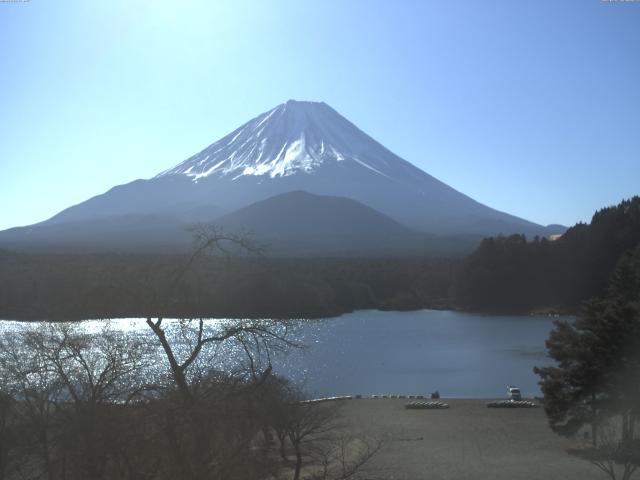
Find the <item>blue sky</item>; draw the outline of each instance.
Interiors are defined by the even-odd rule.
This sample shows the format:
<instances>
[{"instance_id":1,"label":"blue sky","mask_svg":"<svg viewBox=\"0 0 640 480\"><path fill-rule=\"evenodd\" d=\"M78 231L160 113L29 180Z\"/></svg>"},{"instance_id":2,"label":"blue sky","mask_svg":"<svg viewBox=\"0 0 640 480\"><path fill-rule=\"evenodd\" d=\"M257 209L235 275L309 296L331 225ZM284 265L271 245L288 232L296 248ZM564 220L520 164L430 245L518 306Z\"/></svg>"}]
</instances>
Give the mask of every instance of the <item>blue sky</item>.
<instances>
[{"instance_id":1,"label":"blue sky","mask_svg":"<svg viewBox=\"0 0 640 480\"><path fill-rule=\"evenodd\" d=\"M102 2L33 0L25 3L0 3L0 229L37 222L118 184L149 177L180 162L258 114L289 99L325 101L389 149L457 189L492 207L544 224L588 221L593 211L640 192L640 3L593 0L480 1L266 0L243 1L111 0Z\"/></svg>"}]
</instances>

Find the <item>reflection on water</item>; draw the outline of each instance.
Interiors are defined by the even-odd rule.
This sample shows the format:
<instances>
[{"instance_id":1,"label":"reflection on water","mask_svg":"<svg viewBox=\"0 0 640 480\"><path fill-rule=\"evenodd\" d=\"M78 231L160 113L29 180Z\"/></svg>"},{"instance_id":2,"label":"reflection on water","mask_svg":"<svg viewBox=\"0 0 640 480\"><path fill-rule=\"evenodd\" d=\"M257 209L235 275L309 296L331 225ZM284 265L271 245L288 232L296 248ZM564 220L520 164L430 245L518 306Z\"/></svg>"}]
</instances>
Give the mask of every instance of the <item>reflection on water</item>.
<instances>
[{"instance_id":1,"label":"reflection on water","mask_svg":"<svg viewBox=\"0 0 640 480\"><path fill-rule=\"evenodd\" d=\"M505 395L507 385L516 384L528 396L538 395L537 377L532 372L533 365L547 365L550 361L545 355L544 342L552 326L552 318L540 316L495 316L443 311L424 310L412 312L361 311L335 318L316 321L303 321L293 335L309 347L303 351L297 351L274 358L274 370L291 378L302 385L311 395L375 394L379 393L424 394L437 390L445 397L499 397ZM109 321L113 328L140 335L151 334L143 319L118 319ZM231 364L240 351L231 346L215 355L224 363ZM86 321L81 324L87 331L99 333L104 325L104 321ZM21 323L0 321L0 330L10 330ZM211 320L208 324L214 329L222 320ZM29 324L34 328L42 328L43 323Z\"/></svg>"}]
</instances>

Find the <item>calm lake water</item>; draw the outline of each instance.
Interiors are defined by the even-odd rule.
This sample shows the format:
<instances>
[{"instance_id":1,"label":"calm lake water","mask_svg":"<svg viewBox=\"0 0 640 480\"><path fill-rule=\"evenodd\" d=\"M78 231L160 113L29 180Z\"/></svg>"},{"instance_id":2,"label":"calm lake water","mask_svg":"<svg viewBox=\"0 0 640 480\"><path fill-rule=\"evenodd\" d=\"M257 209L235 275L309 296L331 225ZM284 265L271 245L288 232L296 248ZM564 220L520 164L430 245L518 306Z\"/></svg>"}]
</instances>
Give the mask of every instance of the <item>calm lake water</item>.
<instances>
[{"instance_id":1,"label":"calm lake water","mask_svg":"<svg viewBox=\"0 0 640 480\"><path fill-rule=\"evenodd\" d=\"M507 385L518 385L526 396L540 395L537 378L532 371L532 367L547 365L552 362L546 357L544 343L555 319L545 316L495 316L445 311L424 310L411 312L360 311L335 318L317 321L305 321L295 336L309 347L304 352L297 351L275 360L274 370L287 376L298 382L313 396L364 394L427 394L437 389L443 397L469 397L488 398L505 396ZM147 327L142 319L122 319L111 322L114 327L135 332L147 332ZM97 321L83 322L87 329L99 331L101 323ZM17 323L0 321L0 330L10 329Z\"/></svg>"},{"instance_id":2,"label":"calm lake water","mask_svg":"<svg viewBox=\"0 0 640 480\"><path fill-rule=\"evenodd\" d=\"M544 343L553 325L553 318L545 316L494 316L445 311L423 310L412 312L361 311L324 321L320 325L309 327L302 337L311 347L304 355L295 355L295 361L290 360L284 370L291 376L306 381L307 390L318 395L379 394L423 394L438 390L444 397L499 397L505 395L507 385L518 385L526 396L540 395L537 379L532 367L552 364L546 356Z\"/></svg>"}]
</instances>

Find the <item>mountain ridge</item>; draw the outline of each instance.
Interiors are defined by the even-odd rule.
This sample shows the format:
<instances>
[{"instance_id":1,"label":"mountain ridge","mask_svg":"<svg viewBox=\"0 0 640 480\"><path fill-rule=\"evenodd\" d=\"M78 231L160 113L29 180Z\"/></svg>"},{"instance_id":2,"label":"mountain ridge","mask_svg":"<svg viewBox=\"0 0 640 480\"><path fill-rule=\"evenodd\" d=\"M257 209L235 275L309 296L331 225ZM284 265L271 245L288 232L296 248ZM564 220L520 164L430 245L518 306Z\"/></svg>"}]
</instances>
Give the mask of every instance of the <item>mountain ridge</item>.
<instances>
[{"instance_id":1,"label":"mountain ridge","mask_svg":"<svg viewBox=\"0 0 640 480\"><path fill-rule=\"evenodd\" d=\"M38 225L92 222L96 219L131 215L188 218L193 221L209 222L211 210L228 213L288 192L301 191L316 195L351 199L415 231L442 236L477 236L518 233L543 236L564 231L555 226L548 228L488 207L447 185L393 153L323 102L303 102L291 100L257 116L189 158L147 180L141 179L114 187L102 194L70 207Z\"/></svg>"}]
</instances>

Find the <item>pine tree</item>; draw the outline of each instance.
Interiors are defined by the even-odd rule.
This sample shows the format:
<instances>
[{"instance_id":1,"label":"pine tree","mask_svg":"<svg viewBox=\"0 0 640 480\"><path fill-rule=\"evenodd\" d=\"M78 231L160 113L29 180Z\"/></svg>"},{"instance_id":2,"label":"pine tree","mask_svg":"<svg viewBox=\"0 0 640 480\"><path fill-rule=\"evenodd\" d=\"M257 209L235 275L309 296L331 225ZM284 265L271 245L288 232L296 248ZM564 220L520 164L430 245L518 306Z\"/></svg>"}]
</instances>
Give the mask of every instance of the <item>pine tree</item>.
<instances>
[{"instance_id":1,"label":"pine tree","mask_svg":"<svg viewBox=\"0 0 640 480\"><path fill-rule=\"evenodd\" d=\"M640 463L639 439L636 433L636 425L640 416L640 245L632 253L624 254L613 275L605 297L587 302L582 313L575 322L557 321L546 343L549 356L557 362L555 366L533 369L541 378L540 384L544 397L544 406L551 428L561 435L572 436L585 426L591 427L592 448L572 451L595 464L613 478L617 478L615 464L622 465L622 479L629 479ZM612 438L610 429L606 438L599 438L599 425L619 425Z\"/></svg>"}]
</instances>

